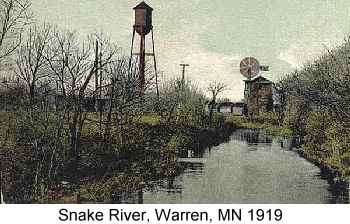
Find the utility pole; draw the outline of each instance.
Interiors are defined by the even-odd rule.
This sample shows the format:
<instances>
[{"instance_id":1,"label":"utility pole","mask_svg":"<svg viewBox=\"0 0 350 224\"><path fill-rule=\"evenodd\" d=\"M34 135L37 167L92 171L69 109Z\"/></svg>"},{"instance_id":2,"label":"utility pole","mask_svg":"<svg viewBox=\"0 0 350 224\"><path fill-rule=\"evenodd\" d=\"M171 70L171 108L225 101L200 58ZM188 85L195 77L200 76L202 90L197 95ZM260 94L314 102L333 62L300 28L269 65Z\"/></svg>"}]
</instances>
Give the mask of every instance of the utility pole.
<instances>
[{"instance_id":1,"label":"utility pole","mask_svg":"<svg viewBox=\"0 0 350 224\"><path fill-rule=\"evenodd\" d=\"M187 64L180 64L181 67L182 65L182 84L184 88L185 80L185 73L186 67L189 67L191 65Z\"/></svg>"},{"instance_id":2,"label":"utility pole","mask_svg":"<svg viewBox=\"0 0 350 224\"><path fill-rule=\"evenodd\" d=\"M98 72L99 62L98 64L99 58L99 54L98 56L99 50L99 44L98 40L96 40L95 45L95 89L94 96L97 104L97 94L99 86L98 83L99 79L98 81L98 76L99 70Z\"/></svg>"},{"instance_id":3,"label":"utility pole","mask_svg":"<svg viewBox=\"0 0 350 224\"><path fill-rule=\"evenodd\" d=\"M101 44L101 49L99 55L99 71L100 69L99 78L100 78L99 83L99 116L99 122L100 134L102 137L102 123L103 119L104 101L102 98L103 79L102 62L102 56L103 58L102 51L102 42Z\"/></svg>"}]
</instances>

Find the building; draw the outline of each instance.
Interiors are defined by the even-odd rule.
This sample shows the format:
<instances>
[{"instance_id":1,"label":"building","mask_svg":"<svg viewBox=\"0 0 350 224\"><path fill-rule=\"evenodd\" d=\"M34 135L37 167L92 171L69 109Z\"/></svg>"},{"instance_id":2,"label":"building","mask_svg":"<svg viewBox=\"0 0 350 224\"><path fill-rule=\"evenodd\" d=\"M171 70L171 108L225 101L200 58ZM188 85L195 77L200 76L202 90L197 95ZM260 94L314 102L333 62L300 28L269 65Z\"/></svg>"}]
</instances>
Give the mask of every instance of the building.
<instances>
[{"instance_id":1,"label":"building","mask_svg":"<svg viewBox=\"0 0 350 224\"><path fill-rule=\"evenodd\" d=\"M236 115L244 115L245 113L245 105L246 104L242 103L224 102L217 105L217 111L221 113L230 113Z\"/></svg>"},{"instance_id":2,"label":"building","mask_svg":"<svg viewBox=\"0 0 350 224\"><path fill-rule=\"evenodd\" d=\"M241 102L236 103L230 102L225 102L221 103L216 103L214 107L213 108L213 112L216 113L221 113L228 114L239 115L241 116L246 114L245 111L245 107L246 109L245 103ZM208 102L207 101L205 110L208 114L209 113L211 106L210 102Z\"/></svg>"},{"instance_id":3,"label":"building","mask_svg":"<svg viewBox=\"0 0 350 224\"><path fill-rule=\"evenodd\" d=\"M245 102L247 102L247 111L248 115L252 116L256 116L262 113L269 112L273 111L273 82L261 76L249 81L247 79L245 82L245 91L244 95L245 99Z\"/></svg>"}]
</instances>

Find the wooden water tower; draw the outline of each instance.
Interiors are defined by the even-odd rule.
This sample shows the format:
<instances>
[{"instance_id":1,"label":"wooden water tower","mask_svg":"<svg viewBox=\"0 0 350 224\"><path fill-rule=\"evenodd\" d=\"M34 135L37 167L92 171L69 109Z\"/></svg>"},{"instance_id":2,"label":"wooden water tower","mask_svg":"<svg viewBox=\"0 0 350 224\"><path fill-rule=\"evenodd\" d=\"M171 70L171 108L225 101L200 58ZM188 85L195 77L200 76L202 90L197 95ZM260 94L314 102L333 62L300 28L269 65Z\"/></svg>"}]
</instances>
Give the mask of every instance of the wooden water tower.
<instances>
[{"instance_id":1,"label":"wooden water tower","mask_svg":"<svg viewBox=\"0 0 350 224\"><path fill-rule=\"evenodd\" d=\"M154 40L152 20L152 15L153 9L143 1L135 7L133 8L135 12L135 22L133 28L133 33L131 51L131 55L129 65L130 67L133 56L138 56L139 72L139 83L141 94L145 91L145 68L146 56L153 56L155 75L155 81L157 92L157 96L159 96L158 84L158 80L156 60L155 51ZM146 53L146 49L145 40L146 36L151 32L152 39L152 53ZM135 35L136 31L140 37L140 49L139 53L134 53L134 45Z\"/></svg>"}]
</instances>

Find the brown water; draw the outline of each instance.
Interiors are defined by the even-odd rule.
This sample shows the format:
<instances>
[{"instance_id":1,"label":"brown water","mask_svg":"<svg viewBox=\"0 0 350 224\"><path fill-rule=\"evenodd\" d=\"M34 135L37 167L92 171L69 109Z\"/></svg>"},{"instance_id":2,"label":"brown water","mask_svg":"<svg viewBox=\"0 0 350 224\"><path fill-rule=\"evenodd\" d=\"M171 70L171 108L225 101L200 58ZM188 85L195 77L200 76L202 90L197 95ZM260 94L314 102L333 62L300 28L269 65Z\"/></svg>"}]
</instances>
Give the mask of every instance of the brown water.
<instances>
[{"instance_id":1,"label":"brown water","mask_svg":"<svg viewBox=\"0 0 350 224\"><path fill-rule=\"evenodd\" d=\"M153 190L144 190L138 193L138 200L133 202L173 204L177 203L349 203L349 197L348 191L335 186L331 186L326 179L322 177L320 169L316 166L301 157L288 146L283 147L281 140L271 138L260 131L244 130L238 130L233 134L228 142L201 152L188 152L189 158L183 158L178 161L186 168L182 174L172 180L163 180L158 182Z\"/></svg>"}]
</instances>

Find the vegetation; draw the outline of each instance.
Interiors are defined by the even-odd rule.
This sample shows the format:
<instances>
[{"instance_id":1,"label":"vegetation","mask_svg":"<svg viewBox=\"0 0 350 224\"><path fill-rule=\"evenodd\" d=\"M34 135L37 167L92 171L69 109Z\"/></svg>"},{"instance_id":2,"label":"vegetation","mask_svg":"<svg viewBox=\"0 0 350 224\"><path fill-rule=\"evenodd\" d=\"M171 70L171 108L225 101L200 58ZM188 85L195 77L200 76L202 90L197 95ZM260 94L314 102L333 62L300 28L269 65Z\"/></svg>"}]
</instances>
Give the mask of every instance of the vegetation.
<instances>
[{"instance_id":1,"label":"vegetation","mask_svg":"<svg viewBox=\"0 0 350 224\"><path fill-rule=\"evenodd\" d=\"M234 128L263 128L271 134L300 139L303 152L307 157L321 164L338 170L342 178L350 175L350 39L335 50L329 51L312 64L283 78L275 87L280 105L276 113L265 113L251 120L236 116L224 116L213 111L218 95L225 90L226 84L215 82L209 85L210 100L193 84L176 79L163 83L157 95L152 85L153 77L147 69L146 92L140 92L139 73L136 62L121 54L118 47L102 35L92 34L82 41L72 30L60 30L49 24L34 24L30 10L30 2L26 0L0 0L0 64L11 64L7 77L1 80L0 99L1 107L5 109L0 112L0 196L10 203L37 202L70 202L75 201L98 202L119 201L123 192L136 192L143 187L152 187L153 182L162 178L174 178L181 169L176 159L191 149L195 150L202 147L218 143L226 139ZM205 107L210 101L208 114Z\"/></svg>"},{"instance_id":2,"label":"vegetation","mask_svg":"<svg viewBox=\"0 0 350 224\"><path fill-rule=\"evenodd\" d=\"M246 117L240 116L227 116L225 119L225 123L231 124L234 125L239 128L256 129L261 129L265 130L267 134L274 136L281 136L287 138L291 137L292 135L291 131L289 128L281 126L278 125L278 119L276 113L272 112L269 112L261 114L260 115L250 119Z\"/></svg>"},{"instance_id":3,"label":"vegetation","mask_svg":"<svg viewBox=\"0 0 350 224\"><path fill-rule=\"evenodd\" d=\"M164 178L173 178L181 168L176 161L179 155L183 154L186 149L195 146L201 136L207 139L210 133L214 140L222 137L217 134L221 129L207 131L209 124L205 109L205 97L195 86L177 79L163 84L159 97L155 97L154 90L150 85L144 93L140 93L138 71L136 63L119 54L117 47L101 35L90 35L85 41L78 40L74 32L58 30L47 24L40 26L35 24L27 28L26 38L16 49L14 56L14 72L12 77L2 80L0 97L2 105L6 110L1 114L1 136L0 140L1 174L1 192L7 202L13 203L26 202L75 202L80 201L109 202L117 199L121 192L136 191L143 186L151 186L152 181ZM100 78L96 86L91 85L93 79L103 74L104 80ZM220 128L214 121L209 126ZM152 77L149 73L147 82L152 82ZM98 98L102 91L105 98ZM99 49L99 55L94 49Z\"/></svg>"},{"instance_id":4,"label":"vegetation","mask_svg":"<svg viewBox=\"0 0 350 224\"><path fill-rule=\"evenodd\" d=\"M181 169L176 162L178 157L185 149L195 145L201 137L208 139L208 135L219 136L219 129L210 130L207 116L205 112L205 97L196 87L181 80L173 80L162 84L161 94L156 96L155 91L149 83L153 82L153 76L146 70L146 88L143 94L139 88L139 73L136 61L129 61L129 58L119 54L119 48L101 35L91 34L83 41L72 31L59 29L49 24L35 24L30 9L30 0L8 0L0 2L0 65L8 63L7 74L1 81L0 96L1 107L5 109L0 113L0 169L1 173L0 186L1 198L10 203L29 202L66 202L70 200L82 200L98 202L109 202L122 191L134 191L145 185L150 186L152 181L162 178L173 178ZM221 127L213 122L212 127Z\"/></svg>"},{"instance_id":5,"label":"vegetation","mask_svg":"<svg viewBox=\"0 0 350 224\"><path fill-rule=\"evenodd\" d=\"M345 178L349 176L350 160L349 156L350 150L350 96L349 92L350 86L350 65L349 61L350 53L350 38L345 43L333 50L329 50L314 62L306 65L302 70L296 71L283 78L280 82L276 84L276 89L279 94L280 107L278 115L279 121L284 128L291 130L294 137L300 139L302 153L307 157L322 165L338 171L341 177Z\"/></svg>"}]
</instances>

